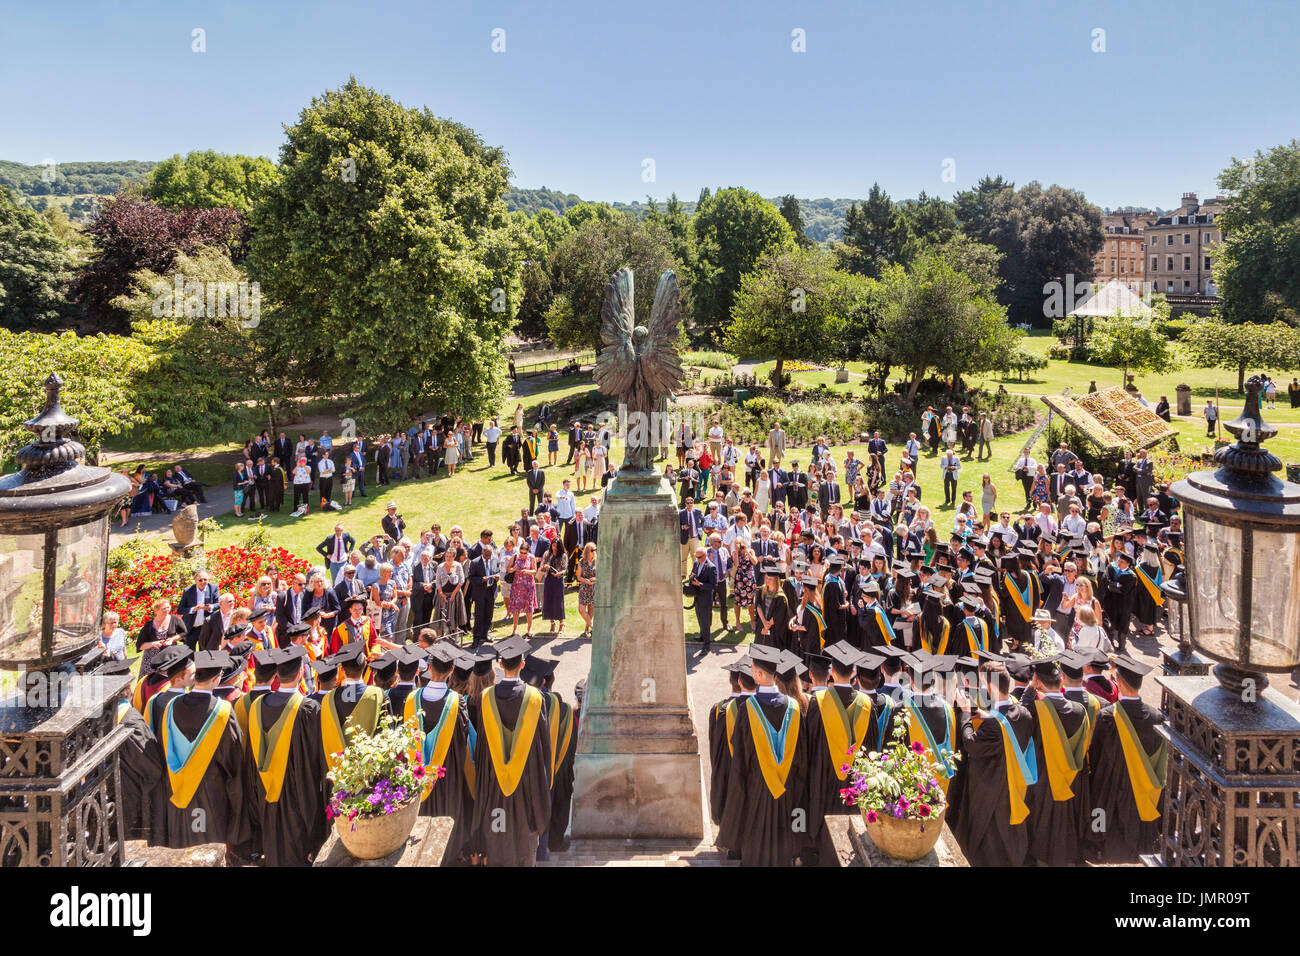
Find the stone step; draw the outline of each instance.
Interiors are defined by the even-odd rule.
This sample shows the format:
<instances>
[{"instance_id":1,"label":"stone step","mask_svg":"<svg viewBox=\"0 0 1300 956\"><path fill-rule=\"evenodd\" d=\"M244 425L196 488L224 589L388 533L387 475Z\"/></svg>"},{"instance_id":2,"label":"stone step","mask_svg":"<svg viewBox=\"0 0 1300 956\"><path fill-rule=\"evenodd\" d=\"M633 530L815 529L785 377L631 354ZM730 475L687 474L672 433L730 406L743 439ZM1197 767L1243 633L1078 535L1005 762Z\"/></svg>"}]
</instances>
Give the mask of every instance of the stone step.
<instances>
[{"instance_id":1,"label":"stone step","mask_svg":"<svg viewBox=\"0 0 1300 956\"><path fill-rule=\"evenodd\" d=\"M725 854L710 843L688 844L673 841L635 840L574 840L566 852L552 852L550 861L538 862L537 866L625 866L629 867L736 866L738 861L727 860Z\"/></svg>"}]
</instances>

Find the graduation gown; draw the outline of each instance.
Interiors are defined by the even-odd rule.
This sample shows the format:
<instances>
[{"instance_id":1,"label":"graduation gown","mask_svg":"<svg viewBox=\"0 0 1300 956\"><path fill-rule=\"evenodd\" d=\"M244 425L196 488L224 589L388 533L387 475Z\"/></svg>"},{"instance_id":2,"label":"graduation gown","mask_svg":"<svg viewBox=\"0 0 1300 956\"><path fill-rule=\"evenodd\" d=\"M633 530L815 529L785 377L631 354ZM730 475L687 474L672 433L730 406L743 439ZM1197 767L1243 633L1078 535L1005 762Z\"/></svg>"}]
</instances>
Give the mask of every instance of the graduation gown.
<instances>
[{"instance_id":1,"label":"graduation gown","mask_svg":"<svg viewBox=\"0 0 1300 956\"><path fill-rule=\"evenodd\" d=\"M1027 751L1033 739L1033 717L1014 699L999 706L1011 729L1014 747L1008 748L1001 721L991 716L983 718L976 730L974 712L963 712L959 721L967 760L964 772L966 776L957 824L951 831L972 866L1022 866L1028 853L1027 792L1033 785L1022 778L1016 752L1028 759ZM1011 777L1008 776L1008 749L1012 749ZM1027 765L1031 771L1037 771L1035 759Z\"/></svg>"},{"instance_id":2,"label":"graduation gown","mask_svg":"<svg viewBox=\"0 0 1300 956\"><path fill-rule=\"evenodd\" d=\"M538 836L549 828L551 808L550 776L551 768L550 735L543 693L516 680L500 682L486 689L472 713L476 737L475 764L476 787L470 841L470 852L483 854L488 866L532 866L535 862Z\"/></svg>"},{"instance_id":3,"label":"graduation gown","mask_svg":"<svg viewBox=\"0 0 1300 956\"><path fill-rule=\"evenodd\" d=\"M327 836L329 824L324 813L329 791L325 756L321 739L319 705L295 692L275 692L262 695L250 709L249 753L252 763L247 778L250 812L257 815L265 866L309 866Z\"/></svg>"},{"instance_id":4,"label":"graduation gown","mask_svg":"<svg viewBox=\"0 0 1300 956\"><path fill-rule=\"evenodd\" d=\"M431 781L431 786L427 788L419 811L420 815L452 817L454 823L443 858L444 865L454 865L468 837L470 825L470 804L465 770L469 739L469 707L465 696L446 691L437 700L430 700L420 691L406 697L403 719L419 714L419 724L423 739L422 755L426 768L441 767L444 775Z\"/></svg>"},{"instance_id":5,"label":"graduation gown","mask_svg":"<svg viewBox=\"0 0 1300 956\"><path fill-rule=\"evenodd\" d=\"M771 631L767 634L762 633L763 629L761 623L754 638L754 643L785 649L789 647L788 624L791 606L787 595L782 591L778 591L768 607L764 605L765 592L760 590L756 599L756 605L771 624Z\"/></svg>"},{"instance_id":6,"label":"graduation gown","mask_svg":"<svg viewBox=\"0 0 1300 956\"><path fill-rule=\"evenodd\" d=\"M121 759L121 790L120 805L124 839L147 839L151 826L152 803L162 780L162 756L155 737L140 712L124 700L119 703L117 722L128 727L129 733L119 751Z\"/></svg>"},{"instance_id":7,"label":"graduation gown","mask_svg":"<svg viewBox=\"0 0 1300 956\"><path fill-rule=\"evenodd\" d=\"M1163 809L1163 790L1167 768L1167 744L1156 730L1164 719L1160 712L1139 700L1125 699L1104 708L1099 713L1091 747L1091 801L1103 824L1095 845L1102 863L1137 862L1140 854L1154 851L1160 831L1160 815Z\"/></svg>"},{"instance_id":8,"label":"graduation gown","mask_svg":"<svg viewBox=\"0 0 1300 956\"><path fill-rule=\"evenodd\" d=\"M958 727L954 711L951 705L939 695L914 693L905 696L900 709L907 727L907 741L909 745L919 742L931 752L933 759L942 764L946 758L961 752L958 743ZM950 775L942 772L937 778L946 795L950 785Z\"/></svg>"},{"instance_id":9,"label":"graduation gown","mask_svg":"<svg viewBox=\"0 0 1300 956\"><path fill-rule=\"evenodd\" d=\"M574 785L574 764L577 736L573 708L556 693L548 691L548 728L551 739L551 759L552 763L550 824L547 833L549 850L560 852L567 848L568 844L565 834L568 828Z\"/></svg>"},{"instance_id":10,"label":"graduation gown","mask_svg":"<svg viewBox=\"0 0 1300 956\"><path fill-rule=\"evenodd\" d=\"M843 581L839 577L828 574L824 581L822 593L823 613L826 628L825 644L830 645L847 638L848 632L848 618L855 615L852 606L843 609L840 605L848 603L848 592Z\"/></svg>"},{"instance_id":11,"label":"graduation gown","mask_svg":"<svg viewBox=\"0 0 1300 956\"><path fill-rule=\"evenodd\" d=\"M162 718L163 733L158 742L163 758L163 799L153 807L153 826L160 844L173 848L185 848L213 842L234 845L245 843L251 835L246 802L248 764L232 704L201 691L176 697Z\"/></svg>"},{"instance_id":12,"label":"graduation gown","mask_svg":"<svg viewBox=\"0 0 1300 956\"><path fill-rule=\"evenodd\" d=\"M709 790L710 816L715 826L720 824L726 799L729 768L732 751L732 738L739 706L748 694L742 694L725 698L717 703L710 709L708 719L708 739L711 772Z\"/></svg>"},{"instance_id":13,"label":"graduation gown","mask_svg":"<svg viewBox=\"0 0 1300 956\"><path fill-rule=\"evenodd\" d=\"M739 852L743 866L790 866L808 842L807 825L802 832L796 832L796 808L805 810L804 819L808 821L808 772L805 722L794 699L780 695L748 695L736 717L732 758L729 763L726 801L716 842L721 847Z\"/></svg>"},{"instance_id":14,"label":"graduation gown","mask_svg":"<svg viewBox=\"0 0 1300 956\"><path fill-rule=\"evenodd\" d=\"M1030 831L1029 858L1039 863L1054 866L1069 866L1079 861L1078 835L1080 784L1086 781L1086 775L1080 780L1089 741L1090 724L1083 704L1050 693L1028 708L1034 722L1034 736L1037 753L1039 784L1031 788L1029 797L1030 815L1028 823ZM1054 710L1060 725L1051 718Z\"/></svg>"},{"instance_id":15,"label":"graduation gown","mask_svg":"<svg viewBox=\"0 0 1300 956\"><path fill-rule=\"evenodd\" d=\"M858 603L857 612L860 638L862 642L859 649L866 650L887 644L894 645L896 638L883 605L879 601L869 606L864 603Z\"/></svg>"},{"instance_id":16,"label":"graduation gown","mask_svg":"<svg viewBox=\"0 0 1300 956\"><path fill-rule=\"evenodd\" d=\"M1001 609L1005 614L1005 636L1010 640L1023 644L1032 644L1033 636L1032 615L1041 604L1043 595L1038 577L1022 570L1013 575L1004 571L1000 576L998 596Z\"/></svg>"},{"instance_id":17,"label":"graduation gown","mask_svg":"<svg viewBox=\"0 0 1300 956\"><path fill-rule=\"evenodd\" d=\"M1074 804L1076 813L1077 854L1076 863L1081 864L1089 857L1091 847L1095 841L1092 829L1092 745L1100 712L1107 703L1083 688L1064 688L1063 693L1067 699L1082 706L1089 722L1083 764L1075 780L1073 789L1075 794Z\"/></svg>"},{"instance_id":18,"label":"graduation gown","mask_svg":"<svg viewBox=\"0 0 1300 956\"><path fill-rule=\"evenodd\" d=\"M858 807L845 805L839 792L848 785L848 772L841 769L852 762L854 753L860 748L874 751L876 730L873 702L870 696L849 686L833 685L812 694L806 716L806 745L808 749L809 839L811 844L819 849L822 862L830 862L825 853L833 852L824 816L859 813Z\"/></svg>"},{"instance_id":19,"label":"graduation gown","mask_svg":"<svg viewBox=\"0 0 1300 956\"><path fill-rule=\"evenodd\" d=\"M808 653L820 653L828 642L826 623L821 611L815 604L809 603L802 606L797 605L792 609L787 626L787 649L801 657ZM803 629L797 630L796 625Z\"/></svg>"},{"instance_id":20,"label":"graduation gown","mask_svg":"<svg viewBox=\"0 0 1300 956\"><path fill-rule=\"evenodd\" d=\"M1163 583L1163 575L1158 562L1153 567L1140 563L1133 568L1137 583L1134 593L1133 611L1143 627L1151 627L1156 624L1164 605L1165 597L1159 586Z\"/></svg>"}]
</instances>

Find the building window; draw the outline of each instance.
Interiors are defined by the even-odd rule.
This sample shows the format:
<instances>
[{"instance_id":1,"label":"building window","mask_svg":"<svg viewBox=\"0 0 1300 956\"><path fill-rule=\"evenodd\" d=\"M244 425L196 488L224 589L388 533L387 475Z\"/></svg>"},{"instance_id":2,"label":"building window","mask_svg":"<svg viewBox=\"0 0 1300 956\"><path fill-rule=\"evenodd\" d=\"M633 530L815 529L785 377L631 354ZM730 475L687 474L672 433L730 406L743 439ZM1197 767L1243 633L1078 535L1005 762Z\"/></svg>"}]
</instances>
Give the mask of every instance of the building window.
<instances>
[{"instance_id":1,"label":"building window","mask_svg":"<svg viewBox=\"0 0 1300 956\"><path fill-rule=\"evenodd\" d=\"M1184 244L1185 245L1191 244L1191 234L1183 234Z\"/></svg>"},{"instance_id":2,"label":"building window","mask_svg":"<svg viewBox=\"0 0 1300 956\"><path fill-rule=\"evenodd\" d=\"M1191 256L1184 256L1183 269L1185 271L1190 271L1192 267L1191 264Z\"/></svg>"},{"instance_id":3,"label":"building window","mask_svg":"<svg viewBox=\"0 0 1300 956\"><path fill-rule=\"evenodd\" d=\"M1166 235L1166 246L1172 246L1174 242L1174 237L1172 233Z\"/></svg>"},{"instance_id":4,"label":"building window","mask_svg":"<svg viewBox=\"0 0 1300 956\"><path fill-rule=\"evenodd\" d=\"M1173 257L1167 257L1167 271L1174 271L1174 261Z\"/></svg>"},{"instance_id":5,"label":"building window","mask_svg":"<svg viewBox=\"0 0 1300 956\"><path fill-rule=\"evenodd\" d=\"M1159 267L1158 264L1158 256L1152 256L1151 263L1151 268L1153 272L1158 272Z\"/></svg>"},{"instance_id":6,"label":"building window","mask_svg":"<svg viewBox=\"0 0 1300 956\"><path fill-rule=\"evenodd\" d=\"M1208 271L1212 269L1212 261L1210 256L1204 256L1204 268Z\"/></svg>"}]
</instances>

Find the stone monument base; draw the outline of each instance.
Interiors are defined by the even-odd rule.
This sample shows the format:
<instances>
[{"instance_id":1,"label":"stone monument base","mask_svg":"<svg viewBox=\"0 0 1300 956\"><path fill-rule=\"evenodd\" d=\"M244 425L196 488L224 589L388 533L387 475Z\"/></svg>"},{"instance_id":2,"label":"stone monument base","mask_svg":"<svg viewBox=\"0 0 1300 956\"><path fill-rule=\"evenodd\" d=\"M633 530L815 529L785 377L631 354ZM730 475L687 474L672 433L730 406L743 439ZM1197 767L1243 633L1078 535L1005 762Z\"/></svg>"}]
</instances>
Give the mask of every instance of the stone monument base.
<instances>
[{"instance_id":1,"label":"stone monument base","mask_svg":"<svg viewBox=\"0 0 1300 956\"><path fill-rule=\"evenodd\" d=\"M704 835L701 808L703 800L699 755L690 753L580 753L575 756L575 775L584 781L583 800L574 802L572 830L586 838L622 839L641 838L700 838Z\"/></svg>"}]
</instances>

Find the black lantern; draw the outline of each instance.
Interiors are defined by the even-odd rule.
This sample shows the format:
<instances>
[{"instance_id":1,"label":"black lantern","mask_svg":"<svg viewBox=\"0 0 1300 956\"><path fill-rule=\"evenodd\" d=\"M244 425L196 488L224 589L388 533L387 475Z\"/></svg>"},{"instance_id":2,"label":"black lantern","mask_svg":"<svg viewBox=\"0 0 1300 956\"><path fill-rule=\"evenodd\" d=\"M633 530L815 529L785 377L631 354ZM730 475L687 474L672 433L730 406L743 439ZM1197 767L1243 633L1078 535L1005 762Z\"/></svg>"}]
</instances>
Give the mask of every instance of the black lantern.
<instances>
[{"instance_id":1,"label":"black lantern","mask_svg":"<svg viewBox=\"0 0 1300 956\"><path fill-rule=\"evenodd\" d=\"M1169 760L1158 862L1175 867L1300 866L1300 705L1267 685L1266 673L1288 671L1300 663L1300 486L1273 477L1281 462L1259 445L1277 432L1259 416L1260 379L1250 379L1243 415L1225 425L1239 440L1215 453L1218 471L1193 473L1172 488L1184 509L1187 607L1191 644L1218 663L1213 675L1159 677L1168 724L1159 731L1169 743Z\"/></svg>"},{"instance_id":2,"label":"black lantern","mask_svg":"<svg viewBox=\"0 0 1300 956\"><path fill-rule=\"evenodd\" d=\"M131 488L126 477L84 463L85 448L72 438L79 421L65 414L60 403L61 378L51 373L45 384L45 407L25 425L37 438L15 455L22 470L0 479L0 669L20 672L17 691L0 701L0 866L103 865L123 862L119 815L121 784L117 750L128 731L117 724L115 704L130 685L129 675L75 674L71 663L97 642L105 579L109 513Z\"/></svg>"},{"instance_id":3,"label":"black lantern","mask_svg":"<svg viewBox=\"0 0 1300 956\"><path fill-rule=\"evenodd\" d=\"M1278 432L1261 418L1259 404L1260 378L1247 382L1244 413L1225 426L1239 441L1216 452L1217 471L1192 473L1170 489L1183 506L1191 638L1197 649L1220 663L1214 670L1224 688L1234 693L1260 691L1268 684L1267 672L1289 672L1300 663L1300 485L1279 480L1272 474L1281 468L1280 460L1260 445Z\"/></svg>"}]
</instances>

